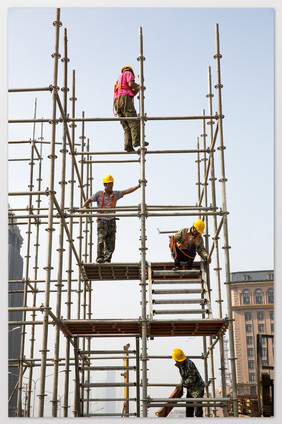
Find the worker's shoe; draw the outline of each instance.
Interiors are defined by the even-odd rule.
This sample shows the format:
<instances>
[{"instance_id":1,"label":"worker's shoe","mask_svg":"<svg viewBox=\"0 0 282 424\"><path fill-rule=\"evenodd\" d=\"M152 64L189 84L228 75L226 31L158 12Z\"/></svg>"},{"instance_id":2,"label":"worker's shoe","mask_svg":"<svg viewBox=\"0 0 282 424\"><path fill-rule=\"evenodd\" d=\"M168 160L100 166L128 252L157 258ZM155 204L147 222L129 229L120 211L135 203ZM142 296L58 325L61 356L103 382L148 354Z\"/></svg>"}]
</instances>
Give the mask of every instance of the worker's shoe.
<instances>
[{"instance_id":1,"label":"worker's shoe","mask_svg":"<svg viewBox=\"0 0 282 424\"><path fill-rule=\"evenodd\" d=\"M98 257L96 261L98 263L104 263L104 258L100 257Z\"/></svg>"},{"instance_id":2,"label":"worker's shoe","mask_svg":"<svg viewBox=\"0 0 282 424\"><path fill-rule=\"evenodd\" d=\"M177 265L171 269L174 271L179 271L181 269L180 266Z\"/></svg>"},{"instance_id":3,"label":"worker's shoe","mask_svg":"<svg viewBox=\"0 0 282 424\"><path fill-rule=\"evenodd\" d=\"M103 262L105 263L111 263L111 261L112 260L108 259Z\"/></svg>"},{"instance_id":4,"label":"worker's shoe","mask_svg":"<svg viewBox=\"0 0 282 424\"><path fill-rule=\"evenodd\" d=\"M131 146L129 146L124 149L126 152L134 152L135 151L133 147Z\"/></svg>"},{"instance_id":5,"label":"worker's shoe","mask_svg":"<svg viewBox=\"0 0 282 424\"><path fill-rule=\"evenodd\" d=\"M140 142L136 142L138 143L134 143L133 146L134 147L140 147ZM145 142L144 145L147 146L150 144L147 142Z\"/></svg>"}]
</instances>

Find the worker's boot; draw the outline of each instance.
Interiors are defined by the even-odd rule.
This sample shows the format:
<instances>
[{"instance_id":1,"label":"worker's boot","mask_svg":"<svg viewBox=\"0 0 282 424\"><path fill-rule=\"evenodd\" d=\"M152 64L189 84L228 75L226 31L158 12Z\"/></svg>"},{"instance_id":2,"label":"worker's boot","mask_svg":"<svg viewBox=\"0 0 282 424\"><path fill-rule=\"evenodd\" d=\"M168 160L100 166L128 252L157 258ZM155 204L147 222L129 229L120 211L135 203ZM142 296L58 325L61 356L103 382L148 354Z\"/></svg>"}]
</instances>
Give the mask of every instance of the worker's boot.
<instances>
[{"instance_id":1,"label":"worker's boot","mask_svg":"<svg viewBox=\"0 0 282 424\"><path fill-rule=\"evenodd\" d=\"M98 263L104 263L104 258L102 257L98 257L96 261Z\"/></svg>"}]
</instances>

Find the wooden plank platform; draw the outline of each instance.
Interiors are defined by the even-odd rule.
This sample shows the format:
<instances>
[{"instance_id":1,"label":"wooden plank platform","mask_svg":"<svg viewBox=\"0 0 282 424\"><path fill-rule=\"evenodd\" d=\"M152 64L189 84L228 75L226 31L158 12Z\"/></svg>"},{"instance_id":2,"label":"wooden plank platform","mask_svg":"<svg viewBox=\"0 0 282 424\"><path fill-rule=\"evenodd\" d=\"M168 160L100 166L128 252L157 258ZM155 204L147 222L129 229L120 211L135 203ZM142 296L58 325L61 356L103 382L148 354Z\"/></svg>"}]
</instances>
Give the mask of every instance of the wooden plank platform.
<instances>
[{"instance_id":1,"label":"wooden plank platform","mask_svg":"<svg viewBox=\"0 0 282 424\"><path fill-rule=\"evenodd\" d=\"M140 274L141 272L140 267L140 263L108 263L102 264L94 263L82 264L82 275L85 280L93 280L91 281L104 280L106 281L111 280L140 280Z\"/></svg>"},{"instance_id":2,"label":"wooden plank platform","mask_svg":"<svg viewBox=\"0 0 282 424\"><path fill-rule=\"evenodd\" d=\"M184 336L216 336L222 334L224 334L228 326L227 320L223 319L202 319L198 320L152 320L147 322L147 337ZM113 337L116 335L137 335L141 336L142 332L142 322L138 319L106 319L92 320L94 319L82 320L62 320L62 329L68 336L83 335L102 335L112 335Z\"/></svg>"},{"instance_id":3,"label":"wooden plank platform","mask_svg":"<svg viewBox=\"0 0 282 424\"><path fill-rule=\"evenodd\" d=\"M140 262L136 263L105 263L101 264L97 263L83 263L81 269L83 279L91 281L106 280L104 281L119 280L140 280L141 276L141 269ZM153 280L163 280L171 278L176 279L190 279L201 278L200 274L200 262L193 262L193 269L189 273L183 269L179 271L171 271L175 264L172 262L164 262L150 263L149 265L153 273ZM148 265L147 270L148 272Z\"/></svg>"}]
</instances>

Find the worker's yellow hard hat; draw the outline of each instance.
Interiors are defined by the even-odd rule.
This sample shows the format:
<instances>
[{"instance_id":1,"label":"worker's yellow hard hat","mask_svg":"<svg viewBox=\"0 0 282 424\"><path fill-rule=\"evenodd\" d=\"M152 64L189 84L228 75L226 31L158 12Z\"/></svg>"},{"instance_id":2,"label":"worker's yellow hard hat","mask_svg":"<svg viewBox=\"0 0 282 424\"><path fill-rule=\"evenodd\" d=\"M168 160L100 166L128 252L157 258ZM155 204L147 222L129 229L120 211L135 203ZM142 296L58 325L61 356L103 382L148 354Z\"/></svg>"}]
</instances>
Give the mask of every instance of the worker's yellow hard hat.
<instances>
[{"instance_id":1,"label":"worker's yellow hard hat","mask_svg":"<svg viewBox=\"0 0 282 424\"><path fill-rule=\"evenodd\" d=\"M135 77L134 71L133 71L132 67L128 66L124 66L121 70L121 74L122 73L126 70L127 70L131 71L134 77Z\"/></svg>"},{"instance_id":2,"label":"worker's yellow hard hat","mask_svg":"<svg viewBox=\"0 0 282 424\"><path fill-rule=\"evenodd\" d=\"M103 181L104 185L106 183L108 183L114 182L114 180L112 176L108 174L104 176Z\"/></svg>"},{"instance_id":3,"label":"worker's yellow hard hat","mask_svg":"<svg viewBox=\"0 0 282 424\"><path fill-rule=\"evenodd\" d=\"M175 361L179 362L183 362L186 358L185 354L184 353L181 349L175 348L177 349L174 349L172 353L172 357Z\"/></svg>"},{"instance_id":4,"label":"worker's yellow hard hat","mask_svg":"<svg viewBox=\"0 0 282 424\"><path fill-rule=\"evenodd\" d=\"M194 223L193 221L193 225L199 233L203 234L204 232L205 225L203 221L200 219L196 220Z\"/></svg>"}]
</instances>

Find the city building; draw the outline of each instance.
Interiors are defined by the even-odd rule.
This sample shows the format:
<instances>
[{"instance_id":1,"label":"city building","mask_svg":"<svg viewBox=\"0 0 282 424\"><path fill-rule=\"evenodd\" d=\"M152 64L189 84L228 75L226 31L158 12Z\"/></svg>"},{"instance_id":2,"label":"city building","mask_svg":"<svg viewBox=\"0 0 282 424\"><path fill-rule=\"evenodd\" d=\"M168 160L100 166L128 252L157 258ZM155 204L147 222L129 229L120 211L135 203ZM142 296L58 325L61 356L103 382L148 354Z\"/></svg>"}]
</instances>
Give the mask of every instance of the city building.
<instances>
[{"instance_id":1,"label":"city building","mask_svg":"<svg viewBox=\"0 0 282 424\"><path fill-rule=\"evenodd\" d=\"M20 251L23 240L17 225L9 225L8 242L8 277L10 281L18 281L22 280L23 268L23 260L20 254ZM17 390L14 390L18 381L18 370L17 363L14 367L12 362L9 366L9 398L11 397L9 404L9 416L16 416L17 410ZM18 359L20 354L21 332L21 327L17 325L9 326L9 351L8 355L9 359ZM9 291L8 302L9 307L23 306L23 297L24 283L15 283L12 290ZM15 322L22 320L22 312L14 311L9 313L9 321Z\"/></svg>"},{"instance_id":2,"label":"city building","mask_svg":"<svg viewBox=\"0 0 282 424\"><path fill-rule=\"evenodd\" d=\"M267 336L274 336L274 270L267 270L265 271L257 271L235 272L231 273L232 314L234 319L234 335L238 391L238 395L242 394L257 395L257 336L259 333L262 337L262 366L273 366L273 339Z\"/></svg>"}]
</instances>

